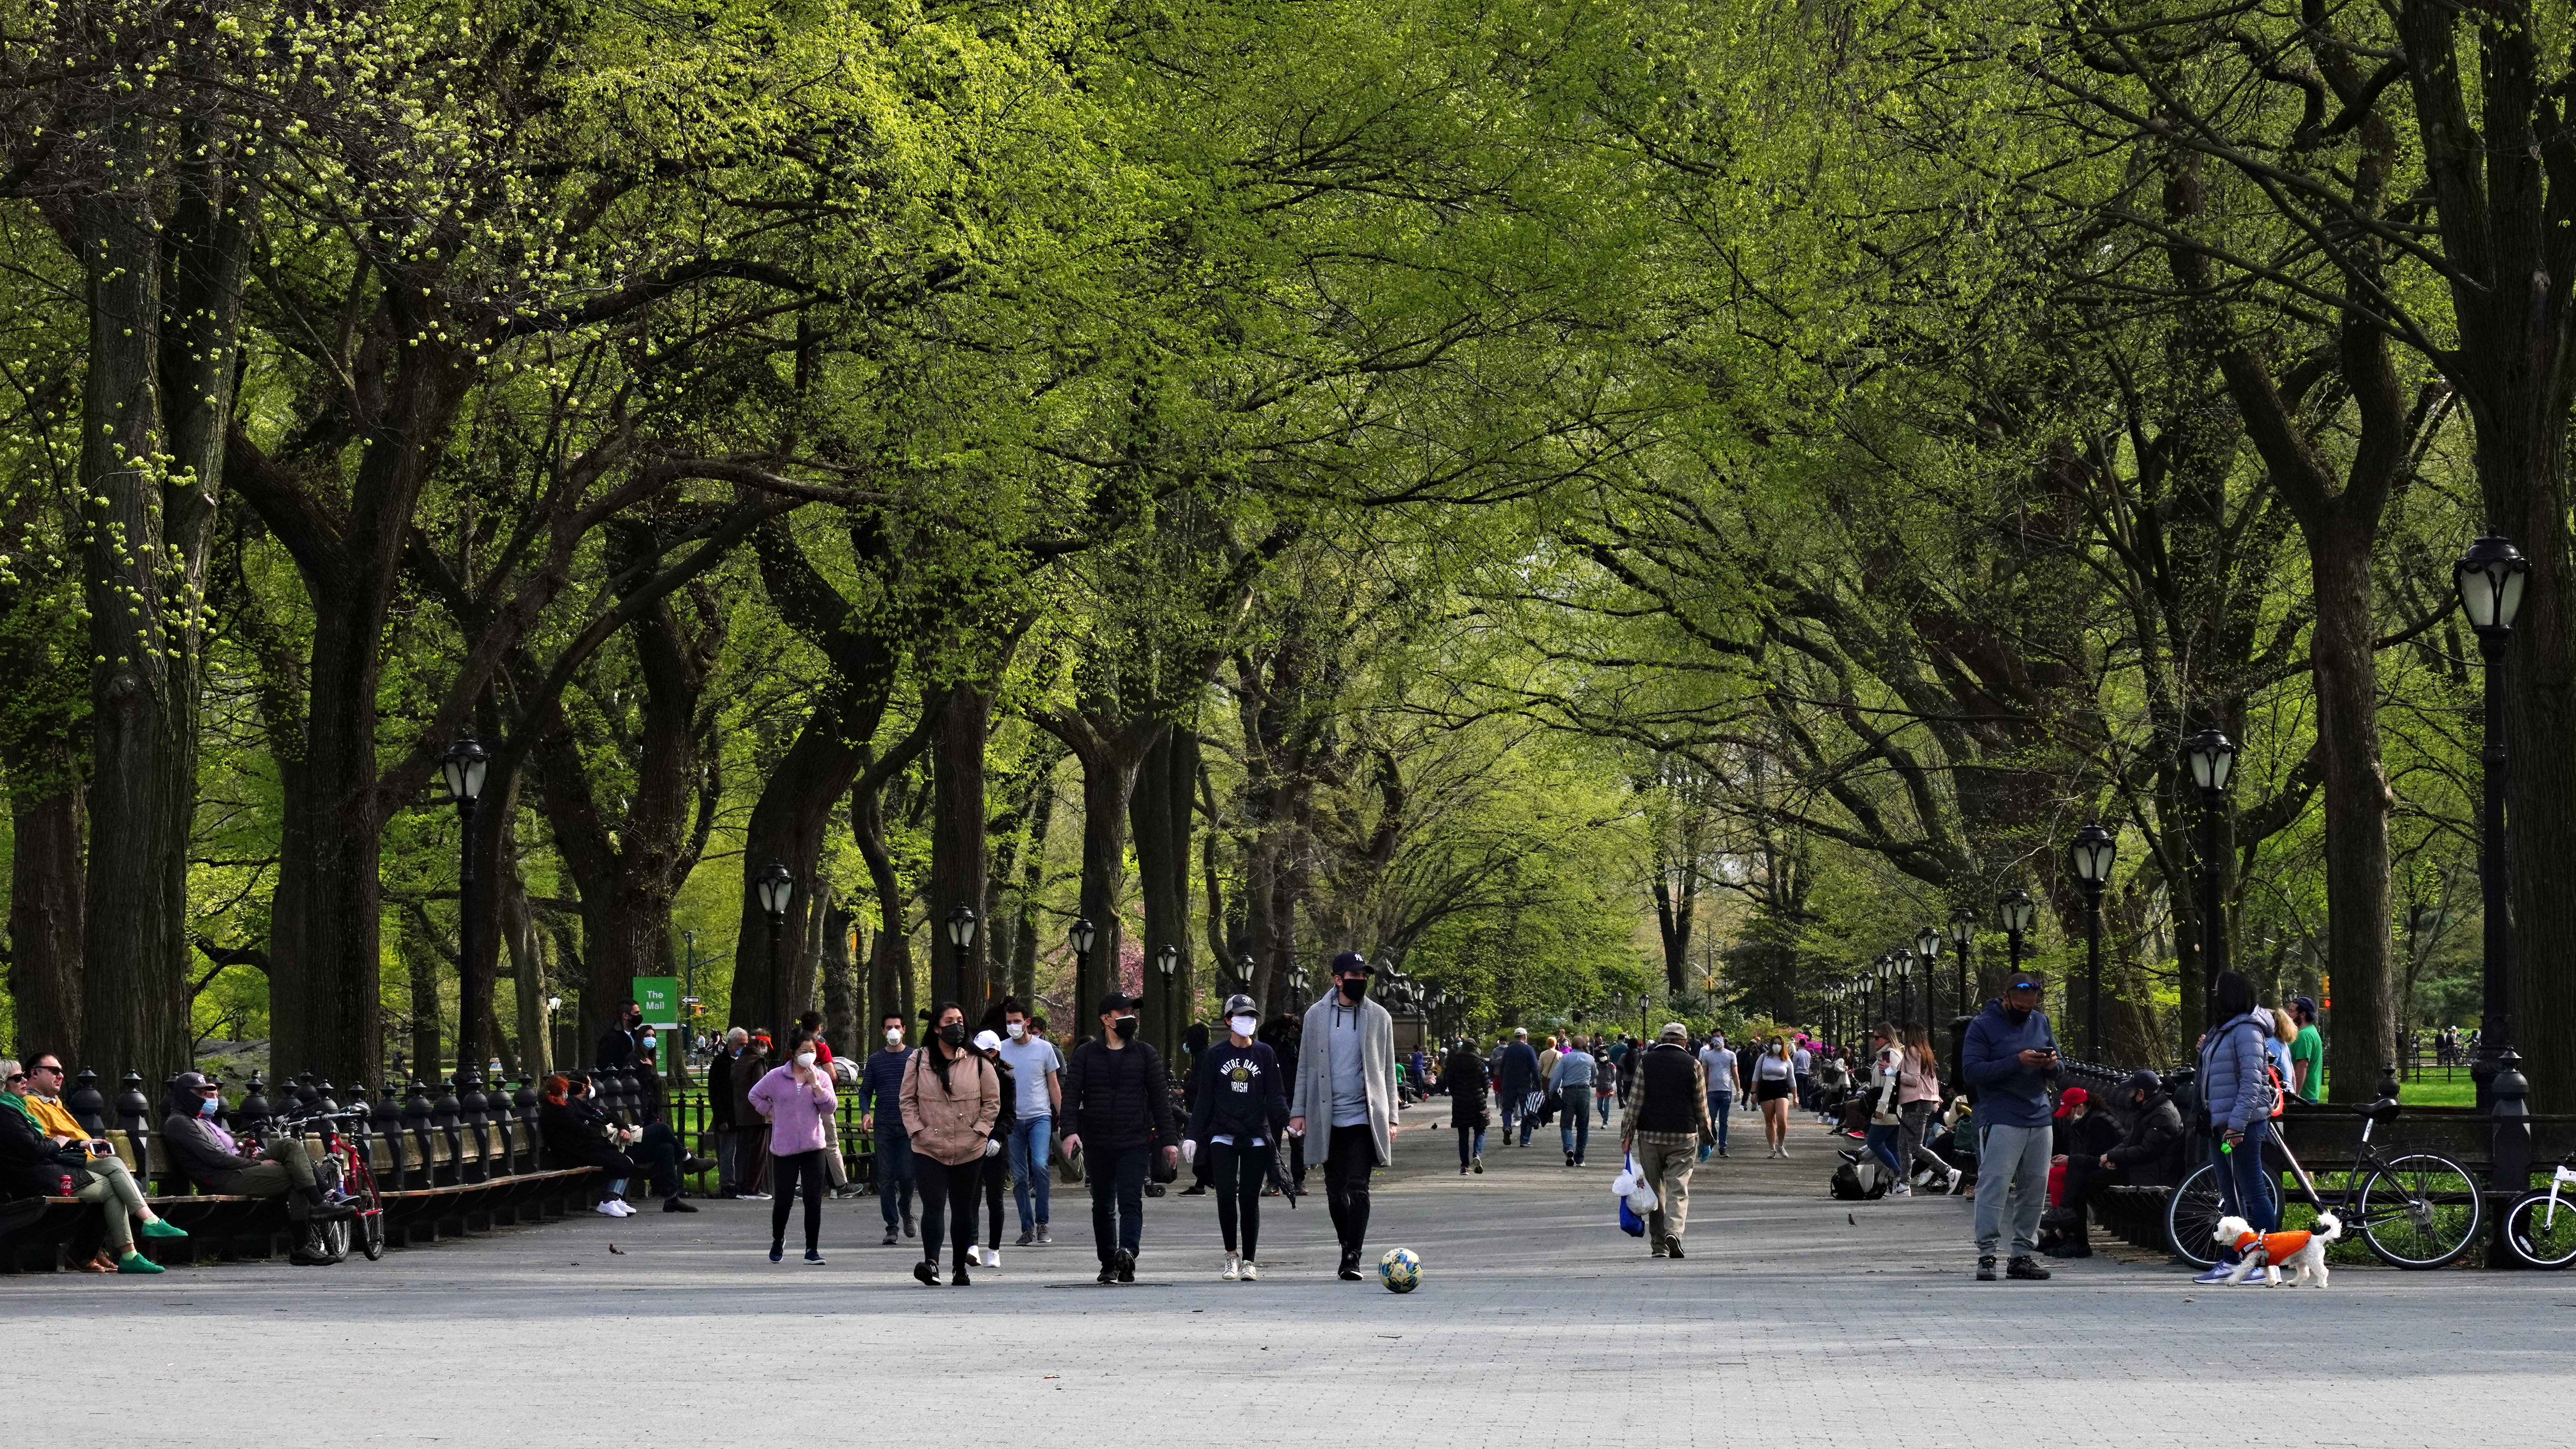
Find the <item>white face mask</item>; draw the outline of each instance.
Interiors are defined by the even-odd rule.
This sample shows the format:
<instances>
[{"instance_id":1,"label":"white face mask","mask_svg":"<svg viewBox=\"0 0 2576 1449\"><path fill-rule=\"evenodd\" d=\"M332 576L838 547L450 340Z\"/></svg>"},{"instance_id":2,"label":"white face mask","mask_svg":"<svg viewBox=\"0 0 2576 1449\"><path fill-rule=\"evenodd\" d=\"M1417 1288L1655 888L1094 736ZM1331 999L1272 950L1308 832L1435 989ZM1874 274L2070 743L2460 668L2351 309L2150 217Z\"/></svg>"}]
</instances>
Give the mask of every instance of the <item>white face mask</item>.
<instances>
[{"instance_id":1,"label":"white face mask","mask_svg":"<svg viewBox=\"0 0 2576 1449\"><path fill-rule=\"evenodd\" d=\"M1229 1019L1229 1025L1235 1033L1247 1037L1251 1037L1259 1023L1257 1018L1252 1016L1236 1016Z\"/></svg>"},{"instance_id":2,"label":"white face mask","mask_svg":"<svg viewBox=\"0 0 2576 1449\"><path fill-rule=\"evenodd\" d=\"M1024 1023L1013 1022L1006 1025L1007 1034L1011 1040L1017 1041L1025 1039L1026 1028Z\"/></svg>"},{"instance_id":3,"label":"white face mask","mask_svg":"<svg viewBox=\"0 0 2576 1449\"><path fill-rule=\"evenodd\" d=\"M888 1029L884 1034L885 1040L889 1047L899 1047L903 1039L903 1033L898 1029Z\"/></svg>"},{"instance_id":4,"label":"white face mask","mask_svg":"<svg viewBox=\"0 0 2576 1449\"><path fill-rule=\"evenodd\" d=\"M809 1051L798 1053L794 1060L799 1067L810 1068L815 1064L817 1058L815 1053Z\"/></svg>"}]
</instances>

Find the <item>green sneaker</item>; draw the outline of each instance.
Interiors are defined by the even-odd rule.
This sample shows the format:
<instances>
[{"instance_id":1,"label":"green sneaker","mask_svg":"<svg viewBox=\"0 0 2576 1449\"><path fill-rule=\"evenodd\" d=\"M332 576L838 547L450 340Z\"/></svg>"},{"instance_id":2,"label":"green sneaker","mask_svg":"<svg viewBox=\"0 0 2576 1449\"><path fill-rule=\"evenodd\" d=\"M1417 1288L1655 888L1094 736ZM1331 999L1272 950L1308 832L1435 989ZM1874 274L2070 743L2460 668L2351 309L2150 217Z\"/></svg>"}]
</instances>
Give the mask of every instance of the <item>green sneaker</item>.
<instances>
[{"instance_id":1,"label":"green sneaker","mask_svg":"<svg viewBox=\"0 0 2576 1449\"><path fill-rule=\"evenodd\" d=\"M119 1274L160 1274L167 1270L136 1252L128 1252L119 1261L118 1270Z\"/></svg>"},{"instance_id":2,"label":"green sneaker","mask_svg":"<svg viewBox=\"0 0 2576 1449\"><path fill-rule=\"evenodd\" d=\"M156 1219L140 1224L140 1234L147 1238L170 1239L185 1238L189 1236L187 1232L164 1219Z\"/></svg>"}]
</instances>

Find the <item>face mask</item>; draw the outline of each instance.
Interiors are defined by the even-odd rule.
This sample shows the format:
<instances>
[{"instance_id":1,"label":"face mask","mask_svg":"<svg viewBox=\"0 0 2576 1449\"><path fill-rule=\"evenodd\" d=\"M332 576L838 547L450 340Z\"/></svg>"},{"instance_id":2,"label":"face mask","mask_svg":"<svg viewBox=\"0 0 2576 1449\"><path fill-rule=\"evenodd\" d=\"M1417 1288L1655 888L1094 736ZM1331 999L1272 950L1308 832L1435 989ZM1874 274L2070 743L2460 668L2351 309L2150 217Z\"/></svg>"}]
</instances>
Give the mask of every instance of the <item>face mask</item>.
<instances>
[{"instance_id":1,"label":"face mask","mask_svg":"<svg viewBox=\"0 0 2576 1449\"><path fill-rule=\"evenodd\" d=\"M200 1100L199 1115L207 1117L214 1117L219 1112L221 1105L220 1100L216 1098L205 1098Z\"/></svg>"},{"instance_id":2,"label":"face mask","mask_svg":"<svg viewBox=\"0 0 2576 1449\"><path fill-rule=\"evenodd\" d=\"M1014 1023L1006 1024L1006 1031L1009 1038L1014 1041L1024 1040L1026 1033L1025 1023Z\"/></svg>"},{"instance_id":3,"label":"face mask","mask_svg":"<svg viewBox=\"0 0 2576 1449\"><path fill-rule=\"evenodd\" d=\"M1132 1015L1117 1018L1112 1022L1113 1031L1122 1040L1132 1039L1138 1030L1138 1018Z\"/></svg>"},{"instance_id":4,"label":"face mask","mask_svg":"<svg viewBox=\"0 0 2576 1449\"><path fill-rule=\"evenodd\" d=\"M1364 997L1367 989L1367 978L1354 976L1339 981L1340 992L1346 1000L1356 1003Z\"/></svg>"},{"instance_id":5,"label":"face mask","mask_svg":"<svg viewBox=\"0 0 2576 1449\"><path fill-rule=\"evenodd\" d=\"M1256 1017L1249 1016L1236 1016L1229 1019L1229 1025L1235 1033L1247 1037L1252 1036L1259 1023Z\"/></svg>"},{"instance_id":6,"label":"face mask","mask_svg":"<svg viewBox=\"0 0 2576 1449\"><path fill-rule=\"evenodd\" d=\"M643 1050L650 1051L655 1050L657 1046L657 1039L652 1035L648 1034L642 1038L640 1046Z\"/></svg>"},{"instance_id":7,"label":"face mask","mask_svg":"<svg viewBox=\"0 0 2576 1449\"><path fill-rule=\"evenodd\" d=\"M966 1028L963 1023L951 1023L941 1027L939 1033L941 1040L951 1046L959 1046L964 1044L967 1038Z\"/></svg>"},{"instance_id":8,"label":"face mask","mask_svg":"<svg viewBox=\"0 0 2576 1449\"><path fill-rule=\"evenodd\" d=\"M798 1053L794 1060L799 1067L811 1068L817 1059L815 1053L809 1051Z\"/></svg>"},{"instance_id":9,"label":"face mask","mask_svg":"<svg viewBox=\"0 0 2576 1449\"><path fill-rule=\"evenodd\" d=\"M2009 1023L2018 1026L2027 1020L2031 1012L2026 1009L2017 1009L2008 1004L2004 1004L2002 1008L2003 1014Z\"/></svg>"},{"instance_id":10,"label":"face mask","mask_svg":"<svg viewBox=\"0 0 2576 1449\"><path fill-rule=\"evenodd\" d=\"M902 1032L898 1029L889 1029L884 1034L884 1038L889 1047L899 1047L903 1039Z\"/></svg>"}]
</instances>

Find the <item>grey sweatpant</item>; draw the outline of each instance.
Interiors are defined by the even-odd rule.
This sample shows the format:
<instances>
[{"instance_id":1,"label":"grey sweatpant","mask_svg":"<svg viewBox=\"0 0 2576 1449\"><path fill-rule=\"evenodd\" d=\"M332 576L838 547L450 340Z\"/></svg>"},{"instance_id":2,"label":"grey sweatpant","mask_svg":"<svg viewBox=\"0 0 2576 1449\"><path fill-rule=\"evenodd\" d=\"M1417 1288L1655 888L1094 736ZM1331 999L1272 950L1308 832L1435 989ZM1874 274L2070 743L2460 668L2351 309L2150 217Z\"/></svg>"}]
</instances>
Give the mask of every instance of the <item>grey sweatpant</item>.
<instances>
[{"instance_id":1,"label":"grey sweatpant","mask_svg":"<svg viewBox=\"0 0 2576 1449\"><path fill-rule=\"evenodd\" d=\"M1978 1183L1974 1217L1978 1256L1997 1256L2009 1199L2012 1233L2011 1257L2026 1257L2034 1253L2039 1221L2047 1205L2047 1182L2053 1138L2049 1126L2019 1127L1997 1124L1984 1127L1979 1136Z\"/></svg>"}]
</instances>

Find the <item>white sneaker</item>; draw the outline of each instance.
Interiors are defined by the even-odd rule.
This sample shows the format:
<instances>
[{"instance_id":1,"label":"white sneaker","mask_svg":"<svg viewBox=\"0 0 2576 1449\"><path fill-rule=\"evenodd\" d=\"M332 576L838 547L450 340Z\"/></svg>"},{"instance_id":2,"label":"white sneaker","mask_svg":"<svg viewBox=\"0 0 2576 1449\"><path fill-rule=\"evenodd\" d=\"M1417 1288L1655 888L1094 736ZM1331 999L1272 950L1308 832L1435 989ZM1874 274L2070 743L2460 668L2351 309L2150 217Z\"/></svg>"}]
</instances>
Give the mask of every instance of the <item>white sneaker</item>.
<instances>
[{"instance_id":1,"label":"white sneaker","mask_svg":"<svg viewBox=\"0 0 2576 1449\"><path fill-rule=\"evenodd\" d=\"M1225 1263L1220 1276L1223 1281L1237 1281L1241 1274L1242 1263L1238 1255L1230 1252L1226 1255Z\"/></svg>"},{"instance_id":2,"label":"white sneaker","mask_svg":"<svg viewBox=\"0 0 2576 1449\"><path fill-rule=\"evenodd\" d=\"M1911 1197L1913 1193L1912 1186L1907 1183L1899 1183L1889 1192L1892 1197Z\"/></svg>"},{"instance_id":3,"label":"white sneaker","mask_svg":"<svg viewBox=\"0 0 2576 1449\"><path fill-rule=\"evenodd\" d=\"M982 1253L982 1265L988 1268L998 1269L1000 1262L1000 1255L997 1248L986 1247Z\"/></svg>"},{"instance_id":4,"label":"white sneaker","mask_svg":"<svg viewBox=\"0 0 2576 1449\"><path fill-rule=\"evenodd\" d=\"M1949 1171L1946 1190L1948 1194L1955 1195L1959 1193L1964 1174L1962 1170L1953 1168Z\"/></svg>"},{"instance_id":5,"label":"white sneaker","mask_svg":"<svg viewBox=\"0 0 2576 1449\"><path fill-rule=\"evenodd\" d=\"M1253 1260L1243 1260L1240 1265L1240 1281L1257 1281L1259 1277L1257 1265Z\"/></svg>"},{"instance_id":6,"label":"white sneaker","mask_svg":"<svg viewBox=\"0 0 2576 1449\"><path fill-rule=\"evenodd\" d=\"M1777 1151L1777 1155L1783 1159L1788 1159L1790 1154L1784 1143Z\"/></svg>"},{"instance_id":7,"label":"white sneaker","mask_svg":"<svg viewBox=\"0 0 2576 1449\"><path fill-rule=\"evenodd\" d=\"M596 1213L618 1219L627 1215L619 1210L621 1205L614 1199L601 1201L595 1208Z\"/></svg>"}]
</instances>

